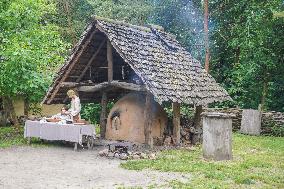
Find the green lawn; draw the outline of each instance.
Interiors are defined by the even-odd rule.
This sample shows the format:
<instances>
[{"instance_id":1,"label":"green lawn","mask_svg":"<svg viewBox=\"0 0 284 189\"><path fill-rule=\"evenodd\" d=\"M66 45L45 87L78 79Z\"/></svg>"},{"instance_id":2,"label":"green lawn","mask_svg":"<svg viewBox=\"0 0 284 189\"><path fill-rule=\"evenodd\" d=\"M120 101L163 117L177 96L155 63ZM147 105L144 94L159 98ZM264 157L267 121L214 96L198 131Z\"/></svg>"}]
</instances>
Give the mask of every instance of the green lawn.
<instances>
[{"instance_id":1,"label":"green lawn","mask_svg":"<svg viewBox=\"0 0 284 189\"><path fill-rule=\"evenodd\" d=\"M238 134L234 134L233 141L233 161L227 161L217 162L211 161L207 161L202 158L202 154L201 147L197 147L193 150L171 150L161 152L156 160L132 160L120 165L124 168L134 170L151 169L163 171L167 172L168 171L189 173L193 176L187 183L176 181L168 183L173 188L284 188L284 138L270 137L263 137L249 136ZM159 186L154 186L155 188Z\"/></svg>"},{"instance_id":2,"label":"green lawn","mask_svg":"<svg viewBox=\"0 0 284 189\"><path fill-rule=\"evenodd\" d=\"M27 139L24 138L24 129L25 128L21 127L18 129L17 129L13 127L0 127L0 148L4 148L13 146L17 146L26 145L27 143ZM44 143L41 140L34 138L31 139L32 144L30 145L35 146L39 146L37 145L43 146L47 146L50 144Z\"/></svg>"},{"instance_id":3,"label":"green lawn","mask_svg":"<svg viewBox=\"0 0 284 189\"><path fill-rule=\"evenodd\" d=\"M26 139L23 138L23 128L21 128L18 130L13 127L0 127L0 148L13 146L14 145L22 145L27 143Z\"/></svg>"}]
</instances>

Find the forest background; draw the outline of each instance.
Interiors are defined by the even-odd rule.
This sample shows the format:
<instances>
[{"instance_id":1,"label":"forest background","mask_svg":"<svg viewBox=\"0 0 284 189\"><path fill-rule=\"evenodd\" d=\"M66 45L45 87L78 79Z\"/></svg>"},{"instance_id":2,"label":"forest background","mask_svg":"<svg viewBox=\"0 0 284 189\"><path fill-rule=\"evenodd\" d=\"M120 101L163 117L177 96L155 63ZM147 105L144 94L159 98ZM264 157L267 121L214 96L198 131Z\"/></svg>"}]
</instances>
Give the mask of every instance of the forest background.
<instances>
[{"instance_id":1,"label":"forest background","mask_svg":"<svg viewBox=\"0 0 284 189\"><path fill-rule=\"evenodd\" d=\"M155 24L164 27L165 31L174 34L183 46L197 59L204 65L205 50L204 43L203 15L204 5L202 0L0 0L0 94L4 107L11 107L12 100L20 96L25 99L25 112L36 109L34 105L42 99L56 72L63 63L73 45L75 45L86 25L92 21L92 15L100 16L123 21L138 25ZM284 0L209 0L209 34L210 56L210 74L227 90L234 101L229 103L215 104L211 106L225 107L258 108L261 103L264 110L284 111L284 9ZM98 120L100 105L88 104L83 107L83 116ZM13 109L9 109L10 113L13 117Z\"/></svg>"}]
</instances>

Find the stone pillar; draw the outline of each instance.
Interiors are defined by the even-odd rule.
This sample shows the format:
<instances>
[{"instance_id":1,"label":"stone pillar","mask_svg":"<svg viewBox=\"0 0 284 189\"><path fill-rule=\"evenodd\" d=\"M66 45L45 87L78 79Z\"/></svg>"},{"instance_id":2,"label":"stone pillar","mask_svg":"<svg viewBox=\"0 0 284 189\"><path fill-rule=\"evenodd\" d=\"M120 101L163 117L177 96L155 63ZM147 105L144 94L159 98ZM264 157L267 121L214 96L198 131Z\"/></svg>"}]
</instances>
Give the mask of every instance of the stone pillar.
<instances>
[{"instance_id":1,"label":"stone pillar","mask_svg":"<svg viewBox=\"0 0 284 189\"><path fill-rule=\"evenodd\" d=\"M211 159L219 161L220 160L228 160L232 159L232 119L233 115L229 114L220 113L208 112L204 113L202 113L203 119L203 157L207 159Z\"/></svg>"},{"instance_id":2,"label":"stone pillar","mask_svg":"<svg viewBox=\"0 0 284 189\"><path fill-rule=\"evenodd\" d=\"M257 110L249 109L244 109L242 113L242 117L241 126L240 132L245 134L256 135L260 135L261 129L261 112Z\"/></svg>"}]
</instances>

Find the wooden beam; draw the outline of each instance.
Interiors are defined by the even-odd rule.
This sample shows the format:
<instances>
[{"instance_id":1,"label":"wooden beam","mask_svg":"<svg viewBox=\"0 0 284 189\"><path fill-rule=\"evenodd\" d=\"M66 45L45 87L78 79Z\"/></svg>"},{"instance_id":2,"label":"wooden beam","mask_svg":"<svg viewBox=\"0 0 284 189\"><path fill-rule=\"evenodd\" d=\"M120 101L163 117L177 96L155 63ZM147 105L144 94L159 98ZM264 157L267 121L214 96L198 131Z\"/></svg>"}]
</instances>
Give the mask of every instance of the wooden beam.
<instances>
[{"instance_id":1,"label":"wooden beam","mask_svg":"<svg viewBox=\"0 0 284 189\"><path fill-rule=\"evenodd\" d=\"M108 87L109 85L109 83L107 82L103 82L105 83L101 83L94 86L78 86L77 89L78 91L85 92L96 92L104 89Z\"/></svg>"},{"instance_id":2,"label":"wooden beam","mask_svg":"<svg viewBox=\"0 0 284 189\"><path fill-rule=\"evenodd\" d=\"M176 141L175 142L176 144L174 145L180 145L180 104L176 102L175 102L172 104L173 108L173 128L174 126L173 131L174 137Z\"/></svg>"},{"instance_id":3,"label":"wooden beam","mask_svg":"<svg viewBox=\"0 0 284 189\"><path fill-rule=\"evenodd\" d=\"M117 81L116 81L109 82L105 82L97 84L90 84L92 85L82 83L70 82L63 82L61 83L61 87L71 88L76 87L78 91L87 92L95 92L103 89L108 87L112 87L125 89L135 91L142 91L140 92L146 91L146 89L144 85L139 85L131 83Z\"/></svg>"},{"instance_id":4,"label":"wooden beam","mask_svg":"<svg viewBox=\"0 0 284 189\"><path fill-rule=\"evenodd\" d=\"M101 138L105 138L106 129L107 121L107 93L105 92L102 93L101 106L102 108L100 118L100 134Z\"/></svg>"},{"instance_id":5,"label":"wooden beam","mask_svg":"<svg viewBox=\"0 0 284 189\"><path fill-rule=\"evenodd\" d=\"M153 147L152 128L152 102L153 104L152 98L152 94L149 92L147 92L146 97L145 103L144 116L145 123L144 124L145 143L146 144L152 149Z\"/></svg>"},{"instance_id":6,"label":"wooden beam","mask_svg":"<svg viewBox=\"0 0 284 189\"><path fill-rule=\"evenodd\" d=\"M112 46L110 41L108 39L107 44L107 53L108 69L108 82L111 82L113 79L113 59Z\"/></svg>"},{"instance_id":7,"label":"wooden beam","mask_svg":"<svg viewBox=\"0 0 284 189\"><path fill-rule=\"evenodd\" d=\"M101 50L106 41L106 39L104 39L99 46L97 50L93 55L89 61L88 62L86 66L82 72L79 77L76 81L77 82L79 82L82 78L88 69L89 67L97 56Z\"/></svg>"},{"instance_id":8,"label":"wooden beam","mask_svg":"<svg viewBox=\"0 0 284 189\"><path fill-rule=\"evenodd\" d=\"M50 104L53 99L59 90L60 88L60 83L65 80L79 59L79 58L84 51L87 47L88 45L91 41L93 37L97 30L97 29L91 33L84 45L83 45L81 50L80 51L73 60L70 64L67 70L56 86L50 98L47 102L47 104Z\"/></svg>"}]
</instances>

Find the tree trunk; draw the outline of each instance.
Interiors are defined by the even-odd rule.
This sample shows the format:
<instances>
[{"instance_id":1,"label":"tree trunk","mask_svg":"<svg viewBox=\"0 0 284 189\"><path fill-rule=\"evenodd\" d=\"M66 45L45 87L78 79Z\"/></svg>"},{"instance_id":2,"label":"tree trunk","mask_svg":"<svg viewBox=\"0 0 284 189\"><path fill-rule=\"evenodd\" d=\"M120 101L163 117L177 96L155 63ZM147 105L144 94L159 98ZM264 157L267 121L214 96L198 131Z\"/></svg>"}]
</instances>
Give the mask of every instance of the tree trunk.
<instances>
[{"instance_id":1,"label":"tree trunk","mask_svg":"<svg viewBox=\"0 0 284 189\"><path fill-rule=\"evenodd\" d=\"M261 111L263 111L266 107L265 102L266 104L266 99L268 91L268 80L269 79L265 78L263 84L263 88L261 100Z\"/></svg>"},{"instance_id":2,"label":"tree trunk","mask_svg":"<svg viewBox=\"0 0 284 189\"><path fill-rule=\"evenodd\" d=\"M12 123L15 127L19 127L19 123L17 118L13 104L13 102L11 98L9 97L3 97L3 100L4 110L7 114L8 118L12 121Z\"/></svg>"},{"instance_id":3,"label":"tree trunk","mask_svg":"<svg viewBox=\"0 0 284 189\"><path fill-rule=\"evenodd\" d=\"M208 27L208 0L204 0L204 36L205 50L206 54L205 55L205 70L206 70L208 74L209 72L209 63L210 55L209 48L209 44Z\"/></svg>"},{"instance_id":4,"label":"tree trunk","mask_svg":"<svg viewBox=\"0 0 284 189\"><path fill-rule=\"evenodd\" d=\"M192 143L192 144L196 144L200 142L201 142L201 136L202 136L200 132L202 131L201 115L202 111L202 106L197 106L196 109L194 117L194 129L195 133L193 134Z\"/></svg>"},{"instance_id":5,"label":"tree trunk","mask_svg":"<svg viewBox=\"0 0 284 189\"><path fill-rule=\"evenodd\" d=\"M24 116L28 117L29 115L29 106L30 104L28 99L26 97L24 100Z\"/></svg>"},{"instance_id":6,"label":"tree trunk","mask_svg":"<svg viewBox=\"0 0 284 189\"><path fill-rule=\"evenodd\" d=\"M70 33L73 45L75 45L77 40L76 37L76 35L73 27L70 11L70 5L68 1L69 0L66 0L62 3L64 3L64 10L66 14L68 26L69 32Z\"/></svg>"}]
</instances>

